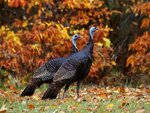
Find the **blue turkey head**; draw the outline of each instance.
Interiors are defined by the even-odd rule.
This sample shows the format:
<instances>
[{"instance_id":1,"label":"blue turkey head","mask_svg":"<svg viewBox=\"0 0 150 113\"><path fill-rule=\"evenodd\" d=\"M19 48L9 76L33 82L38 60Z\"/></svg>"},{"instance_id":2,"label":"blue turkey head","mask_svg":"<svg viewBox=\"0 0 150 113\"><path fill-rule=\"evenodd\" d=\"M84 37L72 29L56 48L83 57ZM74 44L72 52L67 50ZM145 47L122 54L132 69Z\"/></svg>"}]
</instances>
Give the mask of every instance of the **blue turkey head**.
<instances>
[{"instance_id":1,"label":"blue turkey head","mask_svg":"<svg viewBox=\"0 0 150 113\"><path fill-rule=\"evenodd\" d=\"M98 31L98 28L94 26L95 27L91 27L89 33L90 31L90 37L93 38L94 33L97 29Z\"/></svg>"},{"instance_id":2,"label":"blue turkey head","mask_svg":"<svg viewBox=\"0 0 150 113\"><path fill-rule=\"evenodd\" d=\"M72 41L73 45L77 48L76 44L76 40L80 38L80 35L79 34L75 34L74 36L73 34Z\"/></svg>"},{"instance_id":3,"label":"blue turkey head","mask_svg":"<svg viewBox=\"0 0 150 113\"><path fill-rule=\"evenodd\" d=\"M76 35L73 35L72 39L75 40L79 39L80 37L80 35L78 34L74 34Z\"/></svg>"}]
</instances>

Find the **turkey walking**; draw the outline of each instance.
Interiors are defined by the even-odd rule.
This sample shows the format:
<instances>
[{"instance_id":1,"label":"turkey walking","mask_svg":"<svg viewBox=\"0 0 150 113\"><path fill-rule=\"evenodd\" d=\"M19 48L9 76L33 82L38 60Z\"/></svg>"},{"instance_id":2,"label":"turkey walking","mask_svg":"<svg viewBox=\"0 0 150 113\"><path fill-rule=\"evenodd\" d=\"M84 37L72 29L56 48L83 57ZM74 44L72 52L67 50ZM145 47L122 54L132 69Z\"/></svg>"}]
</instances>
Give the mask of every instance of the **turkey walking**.
<instances>
[{"instance_id":1,"label":"turkey walking","mask_svg":"<svg viewBox=\"0 0 150 113\"><path fill-rule=\"evenodd\" d=\"M57 58L50 60L36 70L33 77L32 78L30 82L24 90L21 95L22 96L29 96L33 95L34 91L44 83L50 83L52 81L54 73L57 71L62 64L63 63L67 60L68 57L63 57L61 58ZM78 51L76 44L76 40L80 38L81 37L77 34L75 34L72 38L72 42L73 46L72 51L74 53Z\"/></svg>"},{"instance_id":2,"label":"turkey walking","mask_svg":"<svg viewBox=\"0 0 150 113\"><path fill-rule=\"evenodd\" d=\"M90 33L89 40L86 46L80 51L72 55L68 58L66 62L65 61L54 75L53 81L49 86L49 87L45 93L44 94L42 98L42 99L46 99L50 98L51 99L55 99L60 91L62 87L66 85L64 93L68 90L69 86L74 82L77 82L77 96L79 99L79 89L81 81L87 76L90 70L90 69L92 62L92 56L94 43L93 42L93 35L94 33L97 29L97 27L91 27L90 29Z\"/></svg>"}]
</instances>

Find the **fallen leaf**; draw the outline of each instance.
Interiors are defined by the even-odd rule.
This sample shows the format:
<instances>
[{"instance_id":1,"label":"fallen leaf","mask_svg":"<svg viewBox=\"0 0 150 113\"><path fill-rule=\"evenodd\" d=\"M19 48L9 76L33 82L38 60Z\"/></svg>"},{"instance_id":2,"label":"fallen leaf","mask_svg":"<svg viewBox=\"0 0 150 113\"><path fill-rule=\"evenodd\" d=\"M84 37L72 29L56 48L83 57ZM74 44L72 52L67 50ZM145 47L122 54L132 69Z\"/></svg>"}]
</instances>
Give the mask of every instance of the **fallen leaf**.
<instances>
[{"instance_id":1,"label":"fallen leaf","mask_svg":"<svg viewBox=\"0 0 150 113\"><path fill-rule=\"evenodd\" d=\"M100 97L103 98L108 98L109 94L107 93L100 93L96 95Z\"/></svg>"},{"instance_id":2,"label":"fallen leaf","mask_svg":"<svg viewBox=\"0 0 150 113\"><path fill-rule=\"evenodd\" d=\"M70 109L75 110L77 108L74 106L70 106Z\"/></svg>"},{"instance_id":3,"label":"fallen leaf","mask_svg":"<svg viewBox=\"0 0 150 113\"><path fill-rule=\"evenodd\" d=\"M123 107L129 105L129 103L124 100L121 102L121 106L119 107Z\"/></svg>"},{"instance_id":4,"label":"fallen leaf","mask_svg":"<svg viewBox=\"0 0 150 113\"><path fill-rule=\"evenodd\" d=\"M120 90L118 89L116 89L112 92L116 93L120 93Z\"/></svg>"},{"instance_id":5,"label":"fallen leaf","mask_svg":"<svg viewBox=\"0 0 150 113\"><path fill-rule=\"evenodd\" d=\"M147 89L146 92L149 93L150 93L150 89Z\"/></svg>"},{"instance_id":6,"label":"fallen leaf","mask_svg":"<svg viewBox=\"0 0 150 113\"><path fill-rule=\"evenodd\" d=\"M125 88L124 87L120 87L119 90L120 93L124 93L125 92Z\"/></svg>"},{"instance_id":7,"label":"fallen leaf","mask_svg":"<svg viewBox=\"0 0 150 113\"><path fill-rule=\"evenodd\" d=\"M66 113L64 111L60 111L57 113Z\"/></svg>"},{"instance_id":8,"label":"fallen leaf","mask_svg":"<svg viewBox=\"0 0 150 113\"><path fill-rule=\"evenodd\" d=\"M93 100L94 103L97 103L98 101L97 97L96 99L95 97Z\"/></svg>"},{"instance_id":9,"label":"fallen leaf","mask_svg":"<svg viewBox=\"0 0 150 113\"><path fill-rule=\"evenodd\" d=\"M112 110L112 109L114 105L111 103L112 104L108 104L106 107L107 110Z\"/></svg>"},{"instance_id":10,"label":"fallen leaf","mask_svg":"<svg viewBox=\"0 0 150 113\"><path fill-rule=\"evenodd\" d=\"M28 104L28 108L31 110L32 110L36 107L32 104Z\"/></svg>"},{"instance_id":11,"label":"fallen leaf","mask_svg":"<svg viewBox=\"0 0 150 113\"><path fill-rule=\"evenodd\" d=\"M92 108L87 108L88 111L92 111Z\"/></svg>"},{"instance_id":12,"label":"fallen leaf","mask_svg":"<svg viewBox=\"0 0 150 113\"><path fill-rule=\"evenodd\" d=\"M136 113L144 113L145 110L143 109L139 109L141 110L137 110Z\"/></svg>"},{"instance_id":13,"label":"fallen leaf","mask_svg":"<svg viewBox=\"0 0 150 113\"><path fill-rule=\"evenodd\" d=\"M82 100L81 98L78 98L77 101L78 102L80 103Z\"/></svg>"},{"instance_id":14,"label":"fallen leaf","mask_svg":"<svg viewBox=\"0 0 150 113\"><path fill-rule=\"evenodd\" d=\"M32 98L36 100L40 100L41 99L37 96L39 95L33 95Z\"/></svg>"},{"instance_id":15,"label":"fallen leaf","mask_svg":"<svg viewBox=\"0 0 150 113\"><path fill-rule=\"evenodd\" d=\"M45 110L45 106L41 106L40 109L40 111L44 111Z\"/></svg>"},{"instance_id":16,"label":"fallen leaf","mask_svg":"<svg viewBox=\"0 0 150 113\"><path fill-rule=\"evenodd\" d=\"M126 87L125 90L126 93L129 92L129 88Z\"/></svg>"},{"instance_id":17,"label":"fallen leaf","mask_svg":"<svg viewBox=\"0 0 150 113\"><path fill-rule=\"evenodd\" d=\"M21 103L22 105L26 105L26 101L22 101Z\"/></svg>"},{"instance_id":18,"label":"fallen leaf","mask_svg":"<svg viewBox=\"0 0 150 113\"><path fill-rule=\"evenodd\" d=\"M0 110L0 113L5 113L7 110L6 106L4 105L3 105Z\"/></svg>"}]
</instances>

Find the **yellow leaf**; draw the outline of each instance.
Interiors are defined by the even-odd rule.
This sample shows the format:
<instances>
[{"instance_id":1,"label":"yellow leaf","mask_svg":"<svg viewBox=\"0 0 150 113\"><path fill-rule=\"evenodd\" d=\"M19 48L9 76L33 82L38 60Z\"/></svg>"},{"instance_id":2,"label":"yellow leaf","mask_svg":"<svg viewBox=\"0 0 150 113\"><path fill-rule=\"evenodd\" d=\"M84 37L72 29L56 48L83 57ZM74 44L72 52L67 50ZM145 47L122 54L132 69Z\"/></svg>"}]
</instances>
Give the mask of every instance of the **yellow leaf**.
<instances>
[{"instance_id":1,"label":"yellow leaf","mask_svg":"<svg viewBox=\"0 0 150 113\"><path fill-rule=\"evenodd\" d=\"M60 25L58 24L56 24L56 26L58 29L62 29Z\"/></svg>"},{"instance_id":2,"label":"yellow leaf","mask_svg":"<svg viewBox=\"0 0 150 113\"><path fill-rule=\"evenodd\" d=\"M23 22L22 26L25 27L28 25L28 21L24 21L26 22Z\"/></svg>"},{"instance_id":3,"label":"yellow leaf","mask_svg":"<svg viewBox=\"0 0 150 113\"><path fill-rule=\"evenodd\" d=\"M44 22L44 25L45 23L48 27L52 25L52 23L48 22Z\"/></svg>"},{"instance_id":4,"label":"yellow leaf","mask_svg":"<svg viewBox=\"0 0 150 113\"><path fill-rule=\"evenodd\" d=\"M96 44L101 47L103 46L103 43L99 42Z\"/></svg>"},{"instance_id":5,"label":"yellow leaf","mask_svg":"<svg viewBox=\"0 0 150 113\"><path fill-rule=\"evenodd\" d=\"M115 66L116 66L116 62L114 61L112 61L111 64Z\"/></svg>"},{"instance_id":6,"label":"yellow leaf","mask_svg":"<svg viewBox=\"0 0 150 113\"><path fill-rule=\"evenodd\" d=\"M112 104L108 104L106 107L106 109L111 110L112 109L114 105L111 103Z\"/></svg>"},{"instance_id":7,"label":"yellow leaf","mask_svg":"<svg viewBox=\"0 0 150 113\"><path fill-rule=\"evenodd\" d=\"M35 1L34 4L37 5L40 3L37 1Z\"/></svg>"},{"instance_id":8,"label":"yellow leaf","mask_svg":"<svg viewBox=\"0 0 150 113\"><path fill-rule=\"evenodd\" d=\"M104 42L105 42L105 46L109 48L110 48L111 44L111 41L109 39L105 38L103 38Z\"/></svg>"},{"instance_id":9,"label":"yellow leaf","mask_svg":"<svg viewBox=\"0 0 150 113\"><path fill-rule=\"evenodd\" d=\"M12 50L15 54L16 50L13 48L12 49Z\"/></svg>"}]
</instances>

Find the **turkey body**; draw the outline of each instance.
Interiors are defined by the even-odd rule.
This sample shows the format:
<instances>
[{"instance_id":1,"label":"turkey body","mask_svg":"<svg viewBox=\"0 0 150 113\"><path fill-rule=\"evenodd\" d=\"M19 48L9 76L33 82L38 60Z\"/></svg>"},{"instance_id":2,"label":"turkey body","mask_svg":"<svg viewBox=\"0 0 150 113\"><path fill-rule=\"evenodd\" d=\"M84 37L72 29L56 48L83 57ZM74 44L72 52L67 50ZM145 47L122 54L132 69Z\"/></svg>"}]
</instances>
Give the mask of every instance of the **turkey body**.
<instances>
[{"instance_id":1,"label":"turkey body","mask_svg":"<svg viewBox=\"0 0 150 113\"><path fill-rule=\"evenodd\" d=\"M44 94L42 98L42 99L46 99L50 98L51 99L55 99L57 96L62 87L66 85L68 87L64 90L67 91L69 87L72 83L77 82L77 96L79 99L79 87L81 82L88 74L89 73L92 62L92 56L94 43L93 45L93 39L92 39L94 31L97 30L94 26L94 29L93 27L89 30L93 32L91 34L90 32L90 37L88 42L86 46L80 51L70 56L69 57L66 62L65 61L54 75L53 82L50 84L48 89Z\"/></svg>"},{"instance_id":2,"label":"turkey body","mask_svg":"<svg viewBox=\"0 0 150 113\"><path fill-rule=\"evenodd\" d=\"M57 58L50 60L37 69L34 74L33 77L32 77L30 82L24 90L21 95L22 96L29 96L33 95L35 90L37 90L35 89L39 87L44 83L48 83L52 82L54 74L65 61L66 63L66 59L67 60L69 56L67 57ZM76 45L74 45L76 42L75 43L76 39L77 39L81 36L78 35L74 35L73 37L77 36L75 37L77 37L74 41L73 45L72 49L72 53L74 53L78 51Z\"/></svg>"}]
</instances>

